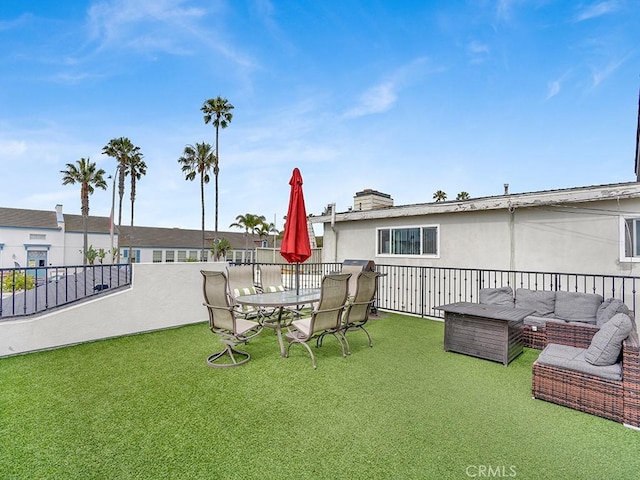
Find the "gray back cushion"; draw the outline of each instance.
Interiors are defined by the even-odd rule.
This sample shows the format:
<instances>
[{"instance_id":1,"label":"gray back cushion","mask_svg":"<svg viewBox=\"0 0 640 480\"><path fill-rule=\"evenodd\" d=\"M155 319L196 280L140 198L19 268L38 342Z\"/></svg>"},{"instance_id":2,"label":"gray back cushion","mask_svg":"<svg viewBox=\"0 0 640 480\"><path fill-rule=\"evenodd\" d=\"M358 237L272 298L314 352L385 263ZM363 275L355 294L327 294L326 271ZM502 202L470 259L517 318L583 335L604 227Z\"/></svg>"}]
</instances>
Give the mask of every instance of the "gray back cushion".
<instances>
[{"instance_id":1,"label":"gray back cushion","mask_svg":"<svg viewBox=\"0 0 640 480\"><path fill-rule=\"evenodd\" d=\"M516 308L532 309L536 312L535 316L551 316L554 314L555 306L555 291L539 291L520 288L516 290L515 303Z\"/></svg>"},{"instance_id":2,"label":"gray back cushion","mask_svg":"<svg viewBox=\"0 0 640 480\"><path fill-rule=\"evenodd\" d=\"M601 295L596 294L573 292L557 291L555 299L555 316L568 321L577 321L596 324L596 313L603 300Z\"/></svg>"},{"instance_id":3,"label":"gray back cushion","mask_svg":"<svg viewBox=\"0 0 640 480\"><path fill-rule=\"evenodd\" d=\"M493 288L484 288L479 290L479 303L484 304L488 304L508 306L514 306L514 299L512 287L508 286L507 287Z\"/></svg>"},{"instance_id":4,"label":"gray back cushion","mask_svg":"<svg viewBox=\"0 0 640 480\"><path fill-rule=\"evenodd\" d=\"M593 337L590 345L585 354L585 360L591 364L600 366L605 365L611 365L617 362L622 348L622 342L630 333L633 327L632 321L628 315L622 313L618 313L601 327Z\"/></svg>"},{"instance_id":5,"label":"gray back cushion","mask_svg":"<svg viewBox=\"0 0 640 480\"><path fill-rule=\"evenodd\" d=\"M601 327L608 321L617 313L622 313L629 314L629 309L620 299L610 298L604 301L597 310L596 315L597 326Z\"/></svg>"}]
</instances>

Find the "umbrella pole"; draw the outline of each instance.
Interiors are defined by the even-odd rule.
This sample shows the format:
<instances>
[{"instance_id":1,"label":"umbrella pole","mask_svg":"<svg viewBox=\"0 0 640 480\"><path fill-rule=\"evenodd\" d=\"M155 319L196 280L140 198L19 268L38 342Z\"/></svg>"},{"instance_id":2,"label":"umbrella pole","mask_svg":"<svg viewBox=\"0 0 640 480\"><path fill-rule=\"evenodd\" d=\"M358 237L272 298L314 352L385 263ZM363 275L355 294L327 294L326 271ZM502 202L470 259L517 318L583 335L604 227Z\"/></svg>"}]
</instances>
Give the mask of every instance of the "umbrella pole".
<instances>
[{"instance_id":1,"label":"umbrella pole","mask_svg":"<svg viewBox=\"0 0 640 480\"><path fill-rule=\"evenodd\" d=\"M300 283L299 279L300 271L300 264L298 263L297 262L295 267L296 275L296 295L299 295L300 291Z\"/></svg>"}]
</instances>

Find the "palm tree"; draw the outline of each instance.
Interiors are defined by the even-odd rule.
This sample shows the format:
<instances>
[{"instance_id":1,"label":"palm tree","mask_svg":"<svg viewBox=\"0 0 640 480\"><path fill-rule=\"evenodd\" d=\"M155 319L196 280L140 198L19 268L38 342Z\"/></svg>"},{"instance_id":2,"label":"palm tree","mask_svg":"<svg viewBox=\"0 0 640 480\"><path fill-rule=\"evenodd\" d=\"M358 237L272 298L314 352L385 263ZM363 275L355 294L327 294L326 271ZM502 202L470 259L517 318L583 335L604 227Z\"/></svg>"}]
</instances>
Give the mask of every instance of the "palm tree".
<instances>
[{"instance_id":1,"label":"palm tree","mask_svg":"<svg viewBox=\"0 0 640 480\"><path fill-rule=\"evenodd\" d=\"M76 161L76 164L70 163L66 164L67 169L59 172L63 174L62 184L64 185L80 183L81 187L81 208L83 228L83 265L87 264L88 242L88 228L87 224L89 213L89 195L93 194L95 186L106 191L107 185L104 176L106 172L102 169L97 169L96 162L91 162L89 158L82 158Z\"/></svg>"},{"instance_id":2,"label":"palm tree","mask_svg":"<svg viewBox=\"0 0 640 480\"><path fill-rule=\"evenodd\" d=\"M456 200L468 200L470 197L469 193L465 191L461 191L461 192L457 194Z\"/></svg>"},{"instance_id":3,"label":"palm tree","mask_svg":"<svg viewBox=\"0 0 640 480\"><path fill-rule=\"evenodd\" d=\"M219 191L218 186L219 164L219 128L226 128L233 118L231 111L235 107L230 104L226 98L219 96L214 99L209 99L205 101L201 109L204 114L204 121L206 125L212 122L216 132L215 145L215 156L213 169L215 180L215 227L216 237L218 231Z\"/></svg>"},{"instance_id":4,"label":"palm tree","mask_svg":"<svg viewBox=\"0 0 640 480\"><path fill-rule=\"evenodd\" d=\"M266 223L266 217L248 213L244 215L238 215L236 218L236 222L230 224L230 227L245 228L245 250L248 250L247 240L249 231L253 234L257 232L260 227Z\"/></svg>"},{"instance_id":5,"label":"palm tree","mask_svg":"<svg viewBox=\"0 0 640 480\"><path fill-rule=\"evenodd\" d=\"M255 233L257 233L261 240L264 238L264 239L268 238L269 234L271 233L270 228L270 224L263 222L262 224L257 227Z\"/></svg>"},{"instance_id":6,"label":"palm tree","mask_svg":"<svg viewBox=\"0 0 640 480\"><path fill-rule=\"evenodd\" d=\"M127 137L113 138L104 148L103 146L102 154L107 155L116 159L118 163L117 169L118 173L118 192L119 196L118 221L118 226L121 227L122 213L122 206L125 187L125 178L128 174L129 159L132 155L139 154L139 147L133 145Z\"/></svg>"},{"instance_id":7,"label":"palm tree","mask_svg":"<svg viewBox=\"0 0 640 480\"><path fill-rule=\"evenodd\" d=\"M127 170L130 176L131 182L131 190L130 194L131 204L131 231L133 234L134 218L134 205L136 193L136 182L141 179L142 176L146 174L146 170L147 166L142 159L143 157L138 148L135 153L131 154L128 159ZM132 239L129 239L129 255L128 253L129 263L132 263Z\"/></svg>"},{"instance_id":8,"label":"palm tree","mask_svg":"<svg viewBox=\"0 0 640 480\"><path fill-rule=\"evenodd\" d=\"M205 260L205 216L204 185L210 181L209 173L215 161L215 157L209 144L205 143L196 143L195 147L192 145L186 145L183 154L178 160L182 167L182 172L185 173L185 179L191 181L195 179L198 174L200 178L201 204L201 212L202 216L201 220L202 234L202 250L201 261ZM214 258L217 258L214 251Z\"/></svg>"},{"instance_id":9,"label":"palm tree","mask_svg":"<svg viewBox=\"0 0 640 480\"><path fill-rule=\"evenodd\" d=\"M438 202L446 200L447 196L447 195L444 191L440 190L438 190L433 194L433 198L434 198L436 202Z\"/></svg>"},{"instance_id":10,"label":"palm tree","mask_svg":"<svg viewBox=\"0 0 640 480\"><path fill-rule=\"evenodd\" d=\"M221 257L226 258L227 253L232 247L230 241L226 238L223 237L218 240L214 240L211 247L211 251L217 261L218 256L223 256Z\"/></svg>"}]
</instances>

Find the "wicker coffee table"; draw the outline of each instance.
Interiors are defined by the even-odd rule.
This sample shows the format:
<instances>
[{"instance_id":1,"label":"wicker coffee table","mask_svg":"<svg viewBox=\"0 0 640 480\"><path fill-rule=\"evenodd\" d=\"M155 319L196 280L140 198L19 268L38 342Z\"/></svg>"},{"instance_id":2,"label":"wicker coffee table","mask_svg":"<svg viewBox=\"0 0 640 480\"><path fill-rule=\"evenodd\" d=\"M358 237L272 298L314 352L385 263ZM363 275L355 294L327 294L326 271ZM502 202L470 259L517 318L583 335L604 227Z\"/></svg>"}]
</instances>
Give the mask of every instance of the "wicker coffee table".
<instances>
[{"instance_id":1,"label":"wicker coffee table","mask_svg":"<svg viewBox=\"0 0 640 480\"><path fill-rule=\"evenodd\" d=\"M534 310L524 309L505 306L461 302L434 308L445 311L444 350L473 356L502 363L506 366L523 351L522 337L524 328L523 319L527 316L533 314Z\"/></svg>"}]
</instances>

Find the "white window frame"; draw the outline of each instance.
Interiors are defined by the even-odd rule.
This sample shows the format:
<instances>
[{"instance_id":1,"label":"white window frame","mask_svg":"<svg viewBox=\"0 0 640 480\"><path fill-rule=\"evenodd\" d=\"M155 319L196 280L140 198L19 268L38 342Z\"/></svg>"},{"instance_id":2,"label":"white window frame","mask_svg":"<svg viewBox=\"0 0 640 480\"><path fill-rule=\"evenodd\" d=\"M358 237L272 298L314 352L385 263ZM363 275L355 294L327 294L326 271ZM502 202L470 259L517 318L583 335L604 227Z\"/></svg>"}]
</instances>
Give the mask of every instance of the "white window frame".
<instances>
[{"instance_id":1,"label":"white window frame","mask_svg":"<svg viewBox=\"0 0 640 480\"><path fill-rule=\"evenodd\" d=\"M441 231L440 224L425 224L423 225L410 225L388 226L380 227L376 228L375 239L376 257L381 258L396 258L400 257L415 258L440 258L440 241ZM403 254L389 253L380 253L380 247L379 243L380 233L381 230L388 230L390 231L395 230L416 229L420 228L420 251L423 252L423 236L424 234L423 229L428 228L436 228L436 253Z\"/></svg>"},{"instance_id":2,"label":"white window frame","mask_svg":"<svg viewBox=\"0 0 640 480\"><path fill-rule=\"evenodd\" d=\"M631 241L631 246L633 247L634 232L627 229L627 222L631 221L635 227L636 235L640 232L640 216L620 216L619 229L619 254L621 262L634 263L640 263L640 244L636 238L637 251L632 253L631 257L627 253L627 241Z\"/></svg>"}]
</instances>

